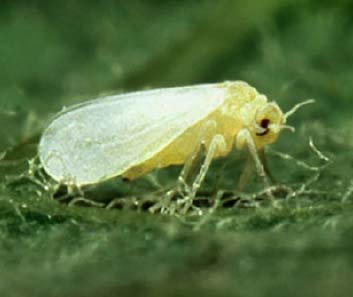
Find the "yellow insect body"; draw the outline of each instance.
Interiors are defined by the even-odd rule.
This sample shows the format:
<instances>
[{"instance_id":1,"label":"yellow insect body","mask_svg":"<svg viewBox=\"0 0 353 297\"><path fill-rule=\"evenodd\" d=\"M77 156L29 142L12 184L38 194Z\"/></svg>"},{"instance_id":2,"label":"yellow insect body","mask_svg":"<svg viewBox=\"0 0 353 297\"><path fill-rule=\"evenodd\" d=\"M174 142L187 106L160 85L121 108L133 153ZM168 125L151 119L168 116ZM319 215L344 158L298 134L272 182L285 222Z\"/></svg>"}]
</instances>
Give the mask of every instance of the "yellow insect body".
<instances>
[{"instance_id":1,"label":"yellow insect body","mask_svg":"<svg viewBox=\"0 0 353 297\"><path fill-rule=\"evenodd\" d=\"M75 106L57 115L43 134L39 146L39 156L45 170L50 176L59 182L70 185L81 186L100 182L118 175L133 179L145 174L154 169L176 164L184 164L194 155L201 146L205 148L206 158L196 183L196 189L203 180L212 159L228 155L235 145L239 149L247 147L259 174L264 177L264 169L257 153L267 144L274 142L283 128L288 128L285 124L287 117L295 111L302 103L286 114L282 112L276 103L269 103L266 97L244 82L236 81L213 84L176 88L169 88L108 97Z\"/></svg>"},{"instance_id":2,"label":"yellow insect body","mask_svg":"<svg viewBox=\"0 0 353 297\"><path fill-rule=\"evenodd\" d=\"M156 168L162 168L170 165L183 164L194 153L201 142L203 143L207 151L212 140L215 135L222 135L225 141L224 146L218 146L214 154L214 158L222 157L228 155L233 148L237 133L243 128L253 126L253 122L256 113L259 109L267 104L267 97L259 94L255 89L244 82L225 82L217 87L228 89L228 98L214 111L203 118L193 126L189 128L154 156L131 168L122 174L130 180L143 175ZM265 145L276 140L278 132L268 137L254 137L256 146L259 149ZM283 115L279 108L272 114L268 115L274 123L276 122L281 123L283 120ZM245 144L238 144L239 150Z\"/></svg>"}]
</instances>

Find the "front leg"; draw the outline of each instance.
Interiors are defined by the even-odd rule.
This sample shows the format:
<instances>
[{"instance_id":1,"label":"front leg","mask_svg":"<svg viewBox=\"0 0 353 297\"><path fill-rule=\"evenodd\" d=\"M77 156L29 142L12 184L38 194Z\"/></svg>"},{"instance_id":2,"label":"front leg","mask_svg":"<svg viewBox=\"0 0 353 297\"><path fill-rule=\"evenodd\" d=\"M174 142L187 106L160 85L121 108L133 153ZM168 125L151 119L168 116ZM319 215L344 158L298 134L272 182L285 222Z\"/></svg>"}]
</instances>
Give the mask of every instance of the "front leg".
<instances>
[{"instance_id":1,"label":"front leg","mask_svg":"<svg viewBox=\"0 0 353 297\"><path fill-rule=\"evenodd\" d=\"M247 158L246 163L243 169L240 177L238 183L237 187L237 191L242 192L248 183L249 180L253 172L254 168L254 161L252 157L252 156L248 155Z\"/></svg>"},{"instance_id":2,"label":"front leg","mask_svg":"<svg viewBox=\"0 0 353 297\"><path fill-rule=\"evenodd\" d=\"M246 163L240 176L238 184L237 189L239 192L243 191L247 184L253 172L255 166L254 159L250 154L247 158ZM263 148L258 151L259 158L263 166L265 173L271 182L271 184L276 184L276 180L269 170L269 168L265 152Z\"/></svg>"},{"instance_id":3,"label":"front leg","mask_svg":"<svg viewBox=\"0 0 353 297\"><path fill-rule=\"evenodd\" d=\"M271 172L269 167L265 151L265 149L263 148L259 150L259 156L262 163L264 167L265 172L272 184L276 184L277 183L276 179Z\"/></svg>"},{"instance_id":4,"label":"front leg","mask_svg":"<svg viewBox=\"0 0 353 297\"><path fill-rule=\"evenodd\" d=\"M247 129L243 129L238 133L237 138L237 146L240 148L244 146L246 146L248 150L256 170L264 185L265 190L268 196L272 199L274 198L270 190L270 183L269 183L265 168L262 162L261 163L261 158L256 148L255 142L254 141L250 133ZM246 183L249 175L248 170L249 172L252 168L251 161L249 161L249 165L245 168L245 172L243 174L246 178ZM244 186L243 182L242 181L242 186Z\"/></svg>"}]
</instances>

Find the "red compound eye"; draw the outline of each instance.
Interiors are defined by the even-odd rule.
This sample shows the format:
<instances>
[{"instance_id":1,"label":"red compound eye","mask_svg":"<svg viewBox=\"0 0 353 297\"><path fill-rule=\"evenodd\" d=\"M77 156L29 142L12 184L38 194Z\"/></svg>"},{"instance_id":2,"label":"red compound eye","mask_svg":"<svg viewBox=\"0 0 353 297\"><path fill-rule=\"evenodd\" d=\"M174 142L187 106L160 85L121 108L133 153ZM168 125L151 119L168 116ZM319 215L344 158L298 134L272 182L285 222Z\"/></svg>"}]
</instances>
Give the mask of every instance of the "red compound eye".
<instances>
[{"instance_id":1,"label":"red compound eye","mask_svg":"<svg viewBox=\"0 0 353 297\"><path fill-rule=\"evenodd\" d=\"M260 133L256 133L256 135L261 136L262 136L266 135L269 131L268 127L270 122L270 120L268 119L262 119L260 123L260 126L265 129L264 131Z\"/></svg>"},{"instance_id":2,"label":"red compound eye","mask_svg":"<svg viewBox=\"0 0 353 297\"><path fill-rule=\"evenodd\" d=\"M267 129L268 129L268 124L269 126L270 120L268 119L262 119L260 125L262 128Z\"/></svg>"}]
</instances>

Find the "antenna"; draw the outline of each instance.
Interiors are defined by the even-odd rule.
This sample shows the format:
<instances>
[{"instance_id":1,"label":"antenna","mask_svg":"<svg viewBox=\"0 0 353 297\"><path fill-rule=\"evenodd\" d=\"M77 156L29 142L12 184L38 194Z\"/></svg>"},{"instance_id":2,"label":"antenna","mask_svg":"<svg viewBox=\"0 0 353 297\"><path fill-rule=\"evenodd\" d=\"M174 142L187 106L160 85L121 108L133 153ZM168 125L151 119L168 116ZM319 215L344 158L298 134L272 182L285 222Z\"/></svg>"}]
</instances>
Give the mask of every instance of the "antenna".
<instances>
[{"instance_id":1,"label":"antenna","mask_svg":"<svg viewBox=\"0 0 353 297\"><path fill-rule=\"evenodd\" d=\"M297 104L293 107L287 112L284 115L285 121L286 123L287 118L294 114L298 109L305 105L315 103L315 100L314 99L311 99L307 100L298 104Z\"/></svg>"}]
</instances>

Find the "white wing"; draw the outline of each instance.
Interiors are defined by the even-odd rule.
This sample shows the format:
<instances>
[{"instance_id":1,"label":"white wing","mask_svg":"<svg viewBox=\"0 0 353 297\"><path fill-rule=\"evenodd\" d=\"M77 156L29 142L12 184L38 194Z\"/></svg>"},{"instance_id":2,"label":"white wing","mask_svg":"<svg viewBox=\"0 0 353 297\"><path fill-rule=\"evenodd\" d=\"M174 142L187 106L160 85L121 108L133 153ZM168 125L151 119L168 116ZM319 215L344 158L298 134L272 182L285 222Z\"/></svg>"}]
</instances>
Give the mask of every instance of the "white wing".
<instances>
[{"instance_id":1,"label":"white wing","mask_svg":"<svg viewBox=\"0 0 353 297\"><path fill-rule=\"evenodd\" d=\"M220 84L210 84L188 87L159 89L151 91L145 91L115 96L111 96L79 105L73 107L56 116L42 136L39 146L39 156L46 172L56 180L65 183L72 183L79 186L98 182L121 174L131 167L149 159L189 128L215 110L226 99L227 89Z\"/></svg>"}]
</instances>

